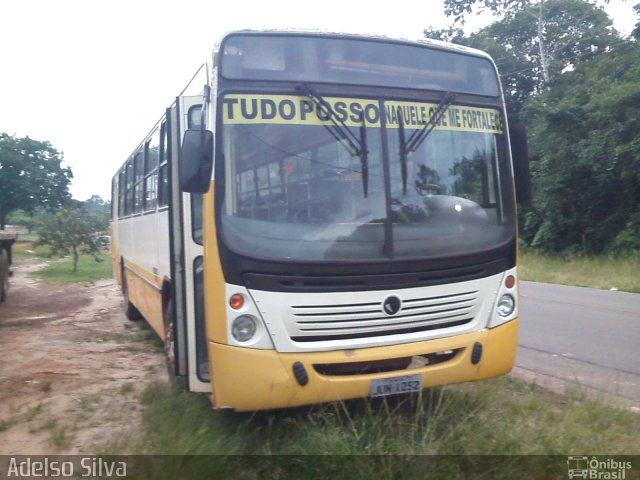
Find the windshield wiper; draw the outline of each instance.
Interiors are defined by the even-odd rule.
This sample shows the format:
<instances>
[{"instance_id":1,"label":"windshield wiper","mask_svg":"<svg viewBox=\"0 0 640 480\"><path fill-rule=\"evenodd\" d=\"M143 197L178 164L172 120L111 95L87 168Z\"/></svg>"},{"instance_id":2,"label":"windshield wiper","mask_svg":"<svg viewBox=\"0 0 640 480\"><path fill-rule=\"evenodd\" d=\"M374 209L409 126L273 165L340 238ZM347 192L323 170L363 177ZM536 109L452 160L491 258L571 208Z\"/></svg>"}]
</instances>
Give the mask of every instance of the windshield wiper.
<instances>
[{"instance_id":1,"label":"windshield wiper","mask_svg":"<svg viewBox=\"0 0 640 480\"><path fill-rule=\"evenodd\" d=\"M362 125L360 128L360 138L357 137L349 128L342 119L339 118L329 103L318 93L306 84L302 84L296 87L296 91L308 97L316 105L316 114L320 120L329 120L333 125L322 124L339 143L342 144L352 156L360 157L361 160L362 180L364 196L366 198L368 194L368 156L365 118L363 112L362 119Z\"/></svg>"},{"instance_id":2,"label":"windshield wiper","mask_svg":"<svg viewBox=\"0 0 640 480\"><path fill-rule=\"evenodd\" d=\"M455 97L451 92L446 92L440 101L438 105L430 117L428 122L425 123L421 129L414 131L407 141L405 141L405 133L402 112L398 111L399 130L400 158L403 188L403 195L407 194L407 179L408 175L407 168L407 158L408 154L416 151L435 127L440 121L453 101Z\"/></svg>"},{"instance_id":3,"label":"windshield wiper","mask_svg":"<svg viewBox=\"0 0 640 480\"><path fill-rule=\"evenodd\" d=\"M361 148L360 152L362 176L363 194L366 199L368 195L368 178L369 174L368 167L368 159L367 138L367 134L364 113L363 114L362 126L360 128L360 142Z\"/></svg>"},{"instance_id":4,"label":"windshield wiper","mask_svg":"<svg viewBox=\"0 0 640 480\"><path fill-rule=\"evenodd\" d=\"M440 101L438 105L430 117L428 122L426 122L422 129L414 131L407 142L405 148L407 153L416 151L442 118L453 101L455 97L451 92L446 92Z\"/></svg>"},{"instance_id":5,"label":"windshield wiper","mask_svg":"<svg viewBox=\"0 0 640 480\"><path fill-rule=\"evenodd\" d=\"M399 134L399 156L400 160L401 168L403 191L403 195L407 195L407 179L408 175L407 162L408 152L406 144L405 136L404 123L403 117L401 112L398 112Z\"/></svg>"}]
</instances>

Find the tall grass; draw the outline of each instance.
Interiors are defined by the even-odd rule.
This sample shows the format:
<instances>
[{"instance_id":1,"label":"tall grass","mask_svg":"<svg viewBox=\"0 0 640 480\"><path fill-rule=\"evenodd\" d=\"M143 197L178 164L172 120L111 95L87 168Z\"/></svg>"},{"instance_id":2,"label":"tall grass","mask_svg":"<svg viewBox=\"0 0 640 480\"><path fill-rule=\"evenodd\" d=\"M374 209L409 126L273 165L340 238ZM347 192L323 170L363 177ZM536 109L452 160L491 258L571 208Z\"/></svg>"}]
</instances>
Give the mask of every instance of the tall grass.
<instances>
[{"instance_id":1,"label":"tall grass","mask_svg":"<svg viewBox=\"0 0 640 480\"><path fill-rule=\"evenodd\" d=\"M576 395L560 396L508 377L488 381L428 390L421 395L340 402L303 408L246 414L239 414L226 411L212 412L208 398L178 390L166 384L152 384L143 394L143 412L147 434L145 444L140 446L141 453L178 454L267 455L387 455L417 455L430 454L461 455L640 454L640 432L636 427L639 414Z\"/></svg>"},{"instance_id":2,"label":"tall grass","mask_svg":"<svg viewBox=\"0 0 640 480\"><path fill-rule=\"evenodd\" d=\"M604 289L617 289L623 291L640 293L640 258L636 257L620 258L615 258L607 256L587 257L583 256L567 256L543 254L534 250L521 250L521 274L523 279L532 281Z\"/></svg>"},{"instance_id":3,"label":"tall grass","mask_svg":"<svg viewBox=\"0 0 640 480\"><path fill-rule=\"evenodd\" d=\"M242 414L225 411L212 411L208 398L183 391L165 383L153 383L144 392L142 398L145 436L141 443L125 448L128 453L170 455L142 461L134 478L218 478L251 479L266 478L389 479L526 478L567 478L567 455L628 455L640 453L640 433L637 428L638 414L577 395L560 396L507 377L494 380L428 390L421 395L342 402L294 409ZM107 454L122 453L116 444L112 444Z\"/></svg>"},{"instance_id":4,"label":"tall grass","mask_svg":"<svg viewBox=\"0 0 640 480\"><path fill-rule=\"evenodd\" d=\"M51 251L50 247L45 245L36 247L33 244L38 237L34 234L21 234L12 247L12 252L15 256L32 257L36 256L39 257L47 257L51 256Z\"/></svg>"}]
</instances>

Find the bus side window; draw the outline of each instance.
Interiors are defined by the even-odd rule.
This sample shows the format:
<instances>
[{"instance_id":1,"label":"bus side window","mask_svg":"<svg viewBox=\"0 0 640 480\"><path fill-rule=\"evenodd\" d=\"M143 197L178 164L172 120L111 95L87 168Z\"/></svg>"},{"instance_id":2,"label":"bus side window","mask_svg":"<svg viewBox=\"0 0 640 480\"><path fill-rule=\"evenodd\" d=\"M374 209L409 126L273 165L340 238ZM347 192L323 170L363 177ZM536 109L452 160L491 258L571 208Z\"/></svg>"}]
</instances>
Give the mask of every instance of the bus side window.
<instances>
[{"instance_id":1,"label":"bus side window","mask_svg":"<svg viewBox=\"0 0 640 480\"><path fill-rule=\"evenodd\" d=\"M118 173L118 207L117 209L118 217L121 218L125 216L125 193L126 189L125 176L124 168Z\"/></svg>"},{"instance_id":2,"label":"bus side window","mask_svg":"<svg viewBox=\"0 0 640 480\"><path fill-rule=\"evenodd\" d=\"M134 209L133 208L134 203L133 202L133 187L134 183L133 172L133 161L131 158L127 163L126 167L125 178L126 187L125 196L125 208L124 210L125 216L132 214Z\"/></svg>"},{"instance_id":3,"label":"bus side window","mask_svg":"<svg viewBox=\"0 0 640 480\"><path fill-rule=\"evenodd\" d=\"M168 161L166 148L167 144L167 137L166 122L163 122L160 130L160 147L159 164L160 162L158 181L158 206L163 207L168 205L169 198L169 182L168 173L169 175L167 159Z\"/></svg>"},{"instance_id":4,"label":"bus side window","mask_svg":"<svg viewBox=\"0 0 640 480\"><path fill-rule=\"evenodd\" d=\"M145 211L151 211L155 209L157 204L157 190L158 174L157 170L145 178L145 199L144 201Z\"/></svg>"},{"instance_id":5,"label":"bus side window","mask_svg":"<svg viewBox=\"0 0 640 480\"><path fill-rule=\"evenodd\" d=\"M144 211L148 211L155 210L157 203L158 168L160 151L159 138L159 133L157 129L153 133L150 140L146 143L145 152L145 169L144 192Z\"/></svg>"},{"instance_id":6,"label":"bus side window","mask_svg":"<svg viewBox=\"0 0 640 480\"><path fill-rule=\"evenodd\" d=\"M144 153L141 148L134 156L134 170L135 174L134 189L134 204L133 213L138 213L142 211L143 205L143 189L144 167Z\"/></svg>"}]
</instances>

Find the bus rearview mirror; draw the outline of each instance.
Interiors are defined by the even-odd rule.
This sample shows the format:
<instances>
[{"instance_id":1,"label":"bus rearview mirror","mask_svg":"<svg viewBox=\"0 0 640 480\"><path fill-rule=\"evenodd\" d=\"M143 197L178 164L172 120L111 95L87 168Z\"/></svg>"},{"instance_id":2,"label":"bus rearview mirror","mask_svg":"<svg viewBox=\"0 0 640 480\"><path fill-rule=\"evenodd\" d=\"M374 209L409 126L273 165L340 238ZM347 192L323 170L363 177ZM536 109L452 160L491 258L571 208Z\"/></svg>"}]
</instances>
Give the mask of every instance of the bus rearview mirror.
<instances>
[{"instance_id":1,"label":"bus rearview mirror","mask_svg":"<svg viewBox=\"0 0 640 480\"><path fill-rule=\"evenodd\" d=\"M521 124L513 124L509 126L509 131L514 171L514 176L517 202L524 206L530 206L532 199L532 192L530 172L527 134L525 126Z\"/></svg>"},{"instance_id":2,"label":"bus rearview mirror","mask_svg":"<svg viewBox=\"0 0 640 480\"><path fill-rule=\"evenodd\" d=\"M213 163L213 151L214 139L211 130L197 130L187 130L184 135L181 150L179 166L180 187L183 192L194 193L207 193L211 178Z\"/></svg>"}]
</instances>

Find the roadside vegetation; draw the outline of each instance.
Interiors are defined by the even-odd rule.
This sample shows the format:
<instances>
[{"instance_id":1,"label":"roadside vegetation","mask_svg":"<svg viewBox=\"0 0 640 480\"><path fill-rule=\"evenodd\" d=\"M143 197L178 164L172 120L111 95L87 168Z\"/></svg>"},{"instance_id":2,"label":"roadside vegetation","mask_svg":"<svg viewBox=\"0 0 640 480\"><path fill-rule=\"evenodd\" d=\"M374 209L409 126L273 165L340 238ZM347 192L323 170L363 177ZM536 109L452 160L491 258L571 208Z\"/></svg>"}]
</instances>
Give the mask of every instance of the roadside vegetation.
<instances>
[{"instance_id":1,"label":"roadside vegetation","mask_svg":"<svg viewBox=\"0 0 640 480\"><path fill-rule=\"evenodd\" d=\"M640 293L640 256L634 255L619 257L608 255L591 256L577 255L546 254L533 249L522 249L520 253L521 267L521 279L531 281L611 290L611 289L629 292Z\"/></svg>"},{"instance_id":2,"label":"roadside vegetation","mask_svg":"<svg viewBox=\"0 0 640 480\"><path fill-rule=\"evenodd\" d=\"M444 10L451 22L448 29L427 29L426 36L481 49L489 53L497 64L504 91L509 124L522 124L527 128L533 193L531 205L520 209L520 240L525 245L548 253L594 256L638 257L640 249L640 143L637 139L640 123L637 106L640 96L640 17L635 17L636 27L627 37L616 30L606 12L595 3L582 0L532 0L501 2L482 0L444 0ZM496 21L474 32L465 33L461 26L478 12L490 12L496 16ZM634 6L635 14L640 16L640 3ZM594 277L604 277L604 272L594 271Z\"/></svg>"},{"instance_id":3,"label":"roadside vegetation","mask_svg":"<svg viewBox=\"0 0 640 480\"><path fill-rule=\"evenodd\" d=\"M577 390L562 396L506 376L495 380L431 389L419 395L348 401L310 407L259 413L212 412L208 398L181 391L167 384L154 384L147 388L142 397L150 451L163 454L329 454L337 455L378 454L431 454L464 455L492 454L511 455L577 454L581 452L596 454L640 454L640 432L636 427L639 414L589 399Z\"/></svg>"},{"instance_id":4,"label":"roadside vegetation","mask_svg":"<svg viewBox=\"0 0 640 480\"><path fill-rule=\"evenodd\" d=\"M448 461L445 456L425 463L418 458L389 457L380 464L385 455L585 455L631 455L640 453L640 432L637 428L638 413L587 398L578 389L561 396L509 377L494 380L432 389L420 395L349 401L302 408L254 413L235 413L227 411L212 411L208 397L186 392L166 383L153 383L142 394L145 435L138 445L111 444L104 453L123 453L174 455L211 455L222 456L199 465L201 475L210 470L260 473L261 469L282 470L278 478L319 478L317 474L331 472L334 478L426 478L462 478L483 463L482 471L492 472L487 478L522 478L524 459L504 461L492 456L488 463L481 457L462 457L459 462ZM179 457L162 457L162 479L184 471L184 461ZM551 478L546 470L566 461L566 457L557 462L533 462L532 467L540 470L538 476L526 469L527 478ZM300 455L324 455L321 459Z\"/></svg>"}]
</instances>

